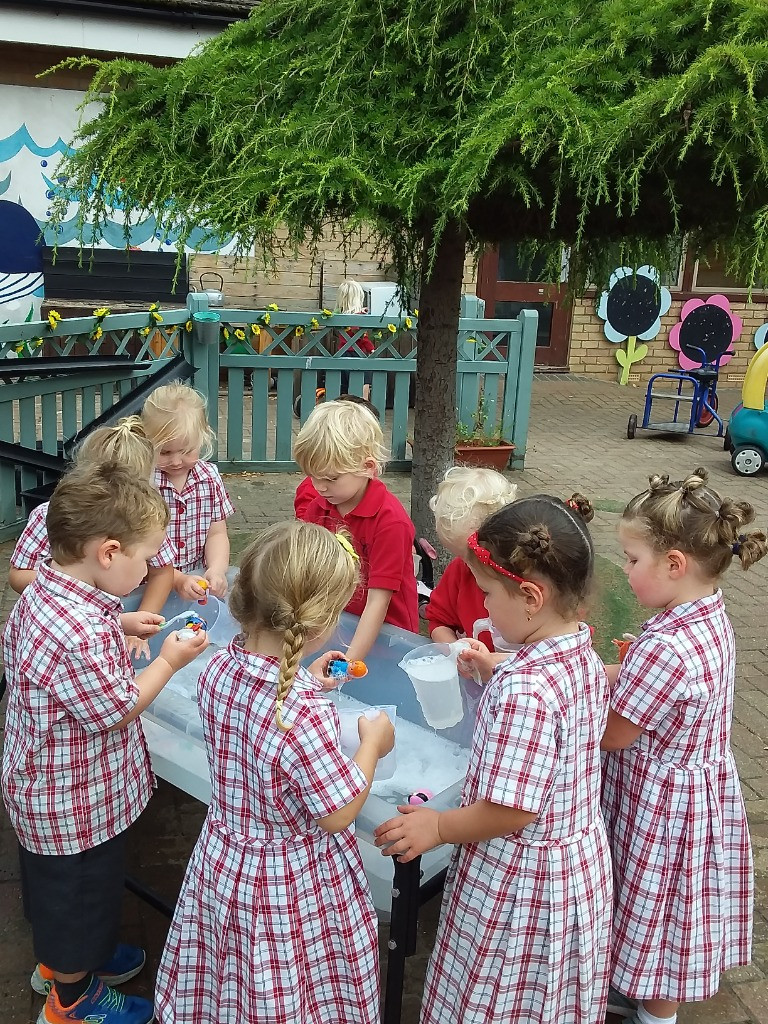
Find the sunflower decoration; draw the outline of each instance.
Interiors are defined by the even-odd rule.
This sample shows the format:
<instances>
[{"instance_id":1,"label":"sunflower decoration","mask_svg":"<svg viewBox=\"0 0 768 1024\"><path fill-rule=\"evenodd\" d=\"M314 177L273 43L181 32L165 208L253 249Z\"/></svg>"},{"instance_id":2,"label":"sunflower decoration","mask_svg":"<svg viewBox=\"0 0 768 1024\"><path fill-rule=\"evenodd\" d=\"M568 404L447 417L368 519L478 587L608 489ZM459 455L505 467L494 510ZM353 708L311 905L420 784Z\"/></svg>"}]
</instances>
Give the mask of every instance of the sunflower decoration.
<instances>
[{"instance_id":1,"label":"sunflower decoration","mask_svg":"<svg viewBox=\"0 0 768 1024\"><path fill-rule=\"evenodd\" d=\"M152 303L149 309L149 314L151 325L158 324L163 322L163 318L160 312L160 305L157 301Z\"/></svg>"},{"instance_id":2,"label":"sunflower decoration","mask_svg":"<svg viewBox=\"0 0 768 1024\"><path fill-rule=\"evenodd\" d=\"M62 319L61 315L55 310L50 310L47 316L49 327L51 331L55 331Z\"/></svg>"},{"instance_id":3,"label":"sunflower decoration","mask_svg":"<svg viewBox=\"0 0 768 1024\"><path fill-rule=\"evenodd\" d=\"M92 311L93 315L96 319L90 335L91 340L95 342L100 340L104 334L102 324L104 320L110 313L110 307L100 307Z\"/></svg>"},{"instance_id":4,"label":"sunflower decoration","mask_svg":"<svg viewBox=\"0 0 768 1024\"><path fill-rule=\"evenodd\" d=\"M616 345L626 341L626 349L616 348L615 355L621 369L618 383L625 386L628 382L631 366L645 357L649 347L644 344L637 345L637 340L646 341L654 339L661 329L661 317L670 309L671 297L669 290L661 285L659 271L653 266L645 265L636 269L629 267L618 267L611 276L608 290L602 293L597 310L597 316L604 320L604 334L609 341Z\"/></svg>"}]
</instances>

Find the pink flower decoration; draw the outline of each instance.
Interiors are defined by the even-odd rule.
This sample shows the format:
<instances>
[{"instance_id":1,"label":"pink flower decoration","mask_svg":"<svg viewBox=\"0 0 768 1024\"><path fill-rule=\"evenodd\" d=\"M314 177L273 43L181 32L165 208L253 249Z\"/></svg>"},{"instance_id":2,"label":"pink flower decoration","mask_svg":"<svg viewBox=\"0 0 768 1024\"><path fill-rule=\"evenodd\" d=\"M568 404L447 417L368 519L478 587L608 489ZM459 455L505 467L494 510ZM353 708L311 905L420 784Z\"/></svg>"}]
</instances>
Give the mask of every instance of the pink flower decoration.
<instances>
[{"instance_id":1,"label":"pink flower decoration","mask_svg":"<svg viewBox=\"0 0 768 1024\"><path fill-rule=\"evenodd\" d=\"M671 347L678 352L679 365L685 370L698 369L702 364L702 358L696 351L696 347L704 350L706 363L715 363L719 357L719 366L725 365L733 357L733 344L742 332L742 319L731 311L728 297L716 293L705 300L694 298L687 301L681 309L680 322L671 329L668 341Z\"/></svg>"}]
</instances>

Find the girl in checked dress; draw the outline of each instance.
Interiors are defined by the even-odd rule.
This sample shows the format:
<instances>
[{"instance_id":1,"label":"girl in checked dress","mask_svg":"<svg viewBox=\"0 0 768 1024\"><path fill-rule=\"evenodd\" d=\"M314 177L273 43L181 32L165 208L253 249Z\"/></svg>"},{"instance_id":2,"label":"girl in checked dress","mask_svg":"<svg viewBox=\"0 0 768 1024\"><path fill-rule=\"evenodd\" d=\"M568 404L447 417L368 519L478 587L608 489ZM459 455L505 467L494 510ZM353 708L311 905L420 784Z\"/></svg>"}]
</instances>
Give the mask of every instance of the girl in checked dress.
<instances>
[{"instance_id":1,"label":"girl in checked dress","mask_svg":"<svg viewBox=\"0 0 768 1024\"><path fill-rule=\"evenodd\" d=\"M324 645L357 584L356 557L349 541L313 524L290 522L268 528L246 550L231 598L231 609L245 632L210 660L198 683L199 706L206 740L212 792L209 812L189 864L159 969L156 992L156 1015L161 1024L379 1024L379 986L376 917L351 824L366 799L377 761L394 747L393 727L385 714L359 722L360 746L353 760L341 753L337 710L323 693L328 660L345 655L332 651L304 670L299 659Z\"/></svg>"},{"instance_id":2,"label":"girl in checked dress","mask_svg":"<svg viewBox=\"0 0 768 1024\"><path fill-rule=\"evenodd\" d=\"M591 518L591 506L578 495L567 505L552 497L540 495L514 502L493 514L468 541L468 559L493 624L508 643L523 645L502 664L477 640L463 657L489 681L481 696L461 808L438 812L425 807L399 807L402 814L377 828L377 843L406 861L442 843L456 844L446 884L437 938L428 969L420 1020L425 1024L603 1024L608 988L608 952L611 912L611 873L606 834L600 811L600 743L608 712L608 684L604 669L592 647L589 627L578 620L578 610L591 582L594 550L582 517Z\"/></svg>"},{"instance_id":3,"label":"girl in checked dress","mask_svg":"<svg viewBox=\"0 0 768 1024\"><path fill-rule=\"evenodd\" d=\"M717 582L736 556L744 570L766 554L766 534L743 529L755 518L751 505L722 498L707 485L707 473L699 468L684 481L670 483L668 477L651 476L649 489L631 499L619 528L629 584L642 605L661 610L644 624L642 634L631 644L620 668L612 665L608 675L618 677L612 689L610 718L602 746L606 749L603 806L614 861L615 901L610 1008L644 1024L674 1024L679 1002L705 1000L717 993L721 972L750 962L753 900L752 860L746 816L730 742L734 687L734 635Z\"/></svg>"}]
</instances>

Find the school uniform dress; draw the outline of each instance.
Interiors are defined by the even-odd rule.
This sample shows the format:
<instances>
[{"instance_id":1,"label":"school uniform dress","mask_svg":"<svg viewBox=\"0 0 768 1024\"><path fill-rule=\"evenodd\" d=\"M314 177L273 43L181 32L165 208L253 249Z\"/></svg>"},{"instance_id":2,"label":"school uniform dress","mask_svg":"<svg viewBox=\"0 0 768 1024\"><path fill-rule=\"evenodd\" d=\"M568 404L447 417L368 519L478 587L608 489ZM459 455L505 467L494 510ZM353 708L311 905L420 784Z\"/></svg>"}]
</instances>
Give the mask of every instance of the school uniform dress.
<instances>
[{"instance_id":1,"label":"school uniform dress","mask_svg":"<svg viewBox=\"0 0 768 1024\"><path fill-rule=\"evenodd\" d=\"M630 646L611 697L611 706L617 713L645 730L630 748L605 755L603 807L614 860L615 902L612 986L629 997L681 1001L705 1000L717 993L721 972L750 962L753 903L752 857L746 815L730 741L734 689L735 649L733 632L720 591L714 595L659 613L644 624L642 635Z\"/></svg>"},{"instance_id":2,"label":"school uniform dress","mask_svg":"<svg viewBox=\"0 0 768 1024\"><path fill-rule=\"evenodd\" d=\"M51 553L46 524L49 501L35 507L29 517L26 525L17 542L11 557L10 563L13 568L24 570L37 569L41 563L51 558ZM176 549L168 536L166 536L156 555L148 559L148 565L154 568L163 568L174 564L176 557Z\"/></svg>"},{"instance_id":3,"label":"school uniform dress","mask_svg":"<svg viewBox=\"0 0 768 1024\"><path fill-rule=\"evenodd\" d=\"M393 591L384 621L413 632L418 632L419 624L417 584L414 570L413 553L415 529L402 504L379 479L371 479L358 505L342 517L337 507L319 495L305 509L302 517L304 521L318 524L334 532L345 528L350 534L356 551L360 559L360 583L345 610L359 617L364 612L369 589L383 589Z\"/></svg>"},{"instance_id":4,"label":"school uniform dress","mask_svg":"<svg viewBox=\"0 0 768 1024\"><path fill-rule=\"evenodd\" d=\"M218 469L214 464L199 459L189 473L184 486L180 493L162 470L155 470L154 483L168 506L170 519L167 535L177 552L176 568L183 573L191 573L204 566L204 549L211 524L230 518L236 511L229 497Z\"/></svg>"},{"instance_id":5,"label":"school uniform dress","mask_svg":"<svg viewBox=\"0 0 768 1024\"><path fill-rule=\"evenodd\" d=\"M208 815L190 861L158 973L155 1010L160 1024L246 1024L379 1024L378 944L375 913L352 827L330 836L314 822L350 803L367 786L363 771L341 752L338 712L310 674L299 668L283 712L292 729L284 734L274 721L279 662L246 652L234 640L227 649L214 655L198 683L199 706L206 742L212 793Z\"/></svg>"},{"instance_id":6,"label":"school uniform dress","mask_svg":"<svg viewBox=\"0 0 768 1024\"><path fill-rule=\"evenodd\" d=\"M600 743L608 712L608 684L602 664L592 648L589 628L582 624L578 633L526 645L496 669L480 700L462 802L466 806L481 799L539 814L537 820L514 835L455 847L448 873L436 943L428 967L421 1016L421 1024L519 1024L603 1024L608 990L608 950L611 914L611 872L607 840L600 810Z\"/></svg>"}]
</instances>

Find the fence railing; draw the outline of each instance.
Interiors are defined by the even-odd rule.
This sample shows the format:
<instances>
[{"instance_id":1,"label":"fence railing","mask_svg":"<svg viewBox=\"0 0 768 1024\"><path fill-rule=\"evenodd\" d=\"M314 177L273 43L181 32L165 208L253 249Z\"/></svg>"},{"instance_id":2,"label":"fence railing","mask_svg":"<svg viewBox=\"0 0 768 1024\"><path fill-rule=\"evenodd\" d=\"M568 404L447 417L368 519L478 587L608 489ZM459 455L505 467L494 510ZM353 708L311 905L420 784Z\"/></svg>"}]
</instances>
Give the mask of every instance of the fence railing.
<instances>
[{"instance_id":1,"label":"fence railing","mask_svg":"<svg viewBox=\"0 0 768 1024\"><path fill-rule=\"evenodd\" d=\"M343 390L360 395L367 381L370 385L370 400L379 411L391 452L391 469L409 470L408 446L416 369L417 320L413 317L392 318L363 315L329 315L217 308L218 321L195 321L191 334L185 336L188 360L196 367L195 384L208 397L211 422L219 441L218 463L223 472L296 470L291 455L293 435L315 406L317 389L323 388L325 398L336 398ZM523 467L527 438L538 314L525 310L516 320L459 320L457 375L457 406L460 421L470 423L482 393L487 431L497 431L516 445L512 466ZM352 356L366 337L375 350L363 358ZM216 398L225 392L227 400L224 408Z\"/></svg>"},{"instance_id":2,"label":"fence railing","mask_svg":"<svg viewBox=\"0 0 768 1024\"><path fill-rule=\"evenodd\" d=\"M56 455L67 441L181 352L195 368L194 385L208 397L210 421L218 437L218 463L223 472L296 470L291 455L293 437L317 401L318 387L331 399L344 390L360 395L370 382L370 399L379 410L396 471L411 468L406 444L410 433L416 368L417 317L338 316L326 312L290 313L275 310L205 309L205 296L192 292L189 308L0 326L0 360L37 354L56 357L129 354L144 366L97 373L68 372L63 376L0 379L0 439ZM527 438L537 321L537 314L526 310L515 320L460 320L457 344L457 405L460 420L469 424L482 394L488 428L516 444L512 466L523 467ZM0 538L18 531L23 519L17 504L18 492L40 481L39 471L0 460ZM359 346L367 338L375 350L361 359ZM6 375L12 364L2 363Z\"/></svg>"}]
</instances>

